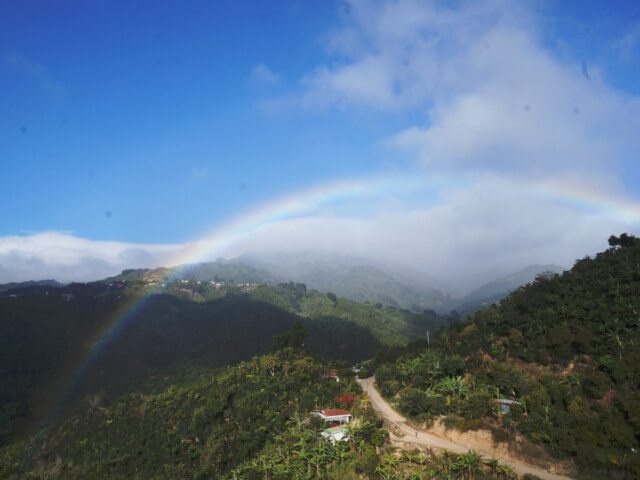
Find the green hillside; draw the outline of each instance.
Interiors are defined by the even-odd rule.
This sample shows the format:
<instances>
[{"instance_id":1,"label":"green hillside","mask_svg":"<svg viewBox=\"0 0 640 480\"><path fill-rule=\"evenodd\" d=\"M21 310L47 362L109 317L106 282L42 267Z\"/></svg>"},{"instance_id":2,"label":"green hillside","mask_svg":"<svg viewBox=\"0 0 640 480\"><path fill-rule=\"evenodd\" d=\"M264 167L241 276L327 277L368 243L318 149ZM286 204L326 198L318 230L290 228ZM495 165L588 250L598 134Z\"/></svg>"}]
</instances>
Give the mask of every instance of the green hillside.
<instances>
[{"instance_id":1,"label":"green hillside","mask_svg":"<svg viewBox=\"0 0 640 480\"><path fill-rule=\"evenodd\" d=\"M290 282L273 286L223 281L171 279L168 271L135 270L101 282L60 287L32 286L11 291L15 296L0 298L3 445L0 455L0 478L509 478L514 474L474 455L421 456L417 453L400 456L386 449L385 433L350 378L349 363L372 357L380 391L412 419L428 424L441 417L448 426L463 429L490 428L496 440L507 441L524 457L571 462L578 478L638 478L640 471L640 240L624 235L610 238L611 248L593 258L584 258L563 274L539 275L534 282L516 290L503 301L451 326L455 318L362 303L308 289L303 284ZM343 405L348 396L350 409L364 421L348 443L334 447L319 439L319 425L302 421L313 408ZM97 336L133 300L142 298L136 313L75 382L68 381ZM327 370L338 367L341 383L327 379ZM424 338L427 329L433 332L442 327L430 344ZM496 400L515 402L506 413ZM32 420L49 418L44 430Z\"/></svg>"},{"instance_id":2,"label":"green hillside","mask_svg":"<svg viewBox=\"0 0 640 480\"><path fill-rule=\"evenodd\" d=\"M177 278L207 281L220 278L240 283L261 283L273 285L284 282L291 281L304 284L323 293L332 292L358 302L381 303L385 306L408 309L415 312L421 312L425 309L432 309L439 312L449 312L456 304L448 295L443 294L444 286L436 280L423 273L394 265L379 265L373 260L349 256L322 254L316 252L294 253L288 252L261 256L247 255L231 260L221 260L190 266L183 272L176 273Z\"/></svg>"},{"instance_id":3,"label":"green hillside","mask_svg":"<svg viewBox=\"0 0 640 480\"><path fill-rule=\"evenodd\" d=\"M163 282L157 271L132 270L102 282L70 285L62 288L36 287L14 290L16 297L0 298L0 372L0 443L7 438L30 431L34 422L50 410L55 399L62 395L61 409L88 394L99 393L107 401L138 386L145 379L164 371L178 361L205 367L232 365L269 351L272 337L289 330L297 320L310 332L305 345L311 354L354 362L372 357L377 351L424 336L428 328L433 331L448 318L368 305L307 290L305 285L290 283L273 286L180 280ZM109 329L116 327L118 333L99 350L99 354L87 364L92 347ZM85 363L87 368L79 376L74 372ZM132 317L122 315L138 304ZM68 387L74 377L73 389Z\"/></svg>"},{"instance_id":4,"label":"green hillside","mask_svg":"<svg viewBox=\"0 0 640 480\"><path fill-rule=\"evenodd\" d=\"M182 370L174 377L166 377L157 382L152 393L143 393L137 390L108 404L93 396L67 420L26 440L12 444L0 452L0 478L97 478L120 479L143 478L173 479L190 478L219 478L242 465L267 447L276 444L293 429L302 433L307 429L299 421L315 407L333 406L337 397L349 395L353 398L360 393L359 386L344 374L342 383L328 378L329 364L295 352L290 348L276 354L259 357L219 371L207 369ZM370 441L372 434L358 433L364 439ZM316 442L314 434L310 447ZM185 383L185 377L194 379Z\"/></svg>"},{"instance_id":5,"label":"green hillside","mask_svg":"<svg viewBox=\"0 0 640 480\"><path fill-rule=\"evenodd\" d=\"M274 353L219 370L186 367L155 381L151 393L135 390L107 404L93 394L65 420L41 430L35 435L0 449L0 477L7 480L30 479L150 479L165 480L188 479L323 479L332 480L397 479L429 479L471 478L515 480L510 468L494 460L482 460L476 452L438 455L416 451L401 454L390 448L387 433L345 364L327 362L309 357L298 343L304 336L304 331L290 345ZM333 444L322 438L323 421L309 413L315 408L348 408L358 422L349 426L347 440ZM337 383L329 374L333 367L341 380Z\"/></svg>"},{"instance_id":6,"label":"green hillside","mask_svg":"<svg viewBox=\"0 0 640 480\"><path fill-rule=\"evenodd\" d=\"M318 279L314 281L306 280L309 284L322 291L335 291L346 297L359 302L382 303L383 305L409 309L413 311L421 311L425 309L431 309L442 312L450 310L453 304L450 299L437 290L425 288L421 289L409 286L399 282L390 275L376 267L370 266L357 266L338 272L324 279Z\"/></svg>"},{"instance_id":7,"label":"green hillside","mask_svg":"<svg viewBox=\"0 0 640 480\"><path fill-rule=\"evenodd\" d=\"M448 423L463 429L485 426L493 430L497 438L514 442L516 431L542 447L553 457L574 460L582 475L592 478L638 478L640 474L640 296L640 239L624 235L610 238L611 248L595 257L578 260L572 269L560 275L539 276L534 283L516 290L500 304L477 313L473 317L442 334L434 349L417 344L392 356L378 356L376 376L383 392L390 397L396 396L399 407L413 418L429 422L439 415L447 415ZM499 414L497 397L518 401L508 414Z\"/></svg>"},{"instance_id":8,"label":"green hillside","mask_svg":"<svg viewBox=\"0 0 640 480\"><path fill-rule=\"evenodd\" d=\"M564 269L556 265L532 265L504 277L499 278L485 284L458 300L457 309L463 313L467 312L472 313L492 304L500 301L517 288L526 284L534 281L537 276L543 273L548 274L561 273Z\"/></svg>"}]
</instances>

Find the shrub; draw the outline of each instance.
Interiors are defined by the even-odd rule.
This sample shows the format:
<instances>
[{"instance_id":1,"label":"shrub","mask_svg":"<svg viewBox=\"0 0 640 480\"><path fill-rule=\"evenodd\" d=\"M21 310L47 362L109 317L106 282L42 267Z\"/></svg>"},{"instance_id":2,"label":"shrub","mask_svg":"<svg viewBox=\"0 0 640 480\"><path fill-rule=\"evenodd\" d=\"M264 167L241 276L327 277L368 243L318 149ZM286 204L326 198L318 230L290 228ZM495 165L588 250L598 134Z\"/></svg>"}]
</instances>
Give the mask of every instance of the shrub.
<instances>
[{"instance_id":1,"label":"shrub","mask_svg":"<svg viewBox=\"0 0 640 480\"><path fill-rule=\"evenodd\" d=\"M461 412L464 417L468 419L478 419L492 415L495 405L492 396L486 391L478 391L471 394L467 399L462 402Z\"/></svg>"}]
</instances>

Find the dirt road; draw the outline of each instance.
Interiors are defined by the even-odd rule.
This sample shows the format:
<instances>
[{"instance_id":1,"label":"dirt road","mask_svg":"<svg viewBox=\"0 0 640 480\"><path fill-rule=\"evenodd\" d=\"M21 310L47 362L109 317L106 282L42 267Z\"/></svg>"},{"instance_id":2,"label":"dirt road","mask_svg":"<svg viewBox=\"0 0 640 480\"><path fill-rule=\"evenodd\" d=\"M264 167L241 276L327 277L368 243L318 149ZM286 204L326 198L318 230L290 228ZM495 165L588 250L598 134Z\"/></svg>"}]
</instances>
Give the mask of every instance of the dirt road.
<instances>
[{"instance_id":1,"label":"dirt road","mask_svg":"<svg viewBox=\"0 0 640 480\"><path fill-rule=\"evenodd\" d=\"M399 443L422 445L432 448L443 449L458 453L467 452L470 448L433 434L414 425L394 410L380 395L374 385L375 377L357 380L368 395L375 410L381 415L383 419L391 425L390 433L392 442ZM569 477L545 471L533 466L507 459L496 457L502 462L510 465L518 475L531 474L545 480L573 480ZM483 457L490 459L493 455L485 451L479 450Z\"/></svg>"}]
</instances>

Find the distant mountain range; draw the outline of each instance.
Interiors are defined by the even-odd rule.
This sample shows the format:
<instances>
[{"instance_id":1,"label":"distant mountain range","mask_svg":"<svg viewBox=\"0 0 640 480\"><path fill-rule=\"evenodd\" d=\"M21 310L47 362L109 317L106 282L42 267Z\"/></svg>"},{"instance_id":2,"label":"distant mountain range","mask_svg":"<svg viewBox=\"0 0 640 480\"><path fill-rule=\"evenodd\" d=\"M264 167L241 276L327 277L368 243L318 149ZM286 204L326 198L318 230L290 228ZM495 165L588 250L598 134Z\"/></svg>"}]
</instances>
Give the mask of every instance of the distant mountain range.
<instances>
[{"instance_id":1,"label":"distant mountain range","mask_svg":"<svg viewBox=\"0 0 640 480\"><path fill-rule=\"evenodd\" d=\"M218 279L230 280L237 283L262 283L270 285L291 281L303 283L309 288L325 293L330 292L356 301L407 309L416 312L431 310L441 313L456 310L465 313L470 313L500 300L517 288L533 281L538 274L545 272L560 273L565 269L556 265L532 265L509 275L489 282L465 296L456 298L452 293L453 288L423 272L397 265L378 263L369 259L352 256L322 255L312 252L300 254L245 255L229 260L222 259L175 270L180 279L207 281Z\"/></svg>"},{"instance_id":2,"label":"distant mountain range","mask_svg":"<svg viewBox=\"0 0 640 480\"><path fill-rule=\"evenodd\" d=\"M320 255L316 253L307 252L298 255L275 254L260 257L249 255L242 256L232 261L254 266L266 272L272 272L276 276L284 280L304 283L310 288L325 292L330 292L361 302L380 303L387 306L392 306L421 312L425 309L431 309L442 312L451 310L453 300L443 291L447 286L424 273L398 266L379 264L368 259L353 256L337 255Z\"/></svg>"},{"instance_id":3,"label":"distant mountain range","mask_svg":"<svg viewBox=\"0 0 640 480\"><path fill-rule=\"evenodd\" d=\"M483 307L499 301L517 288L533 281L537 275L544 272L559 273L565 269L556 265L532 265L509 275L491 281L462 297L457 298L452 294L453 288L423 272L398 265L379 263L366 258L340 255L323 255L313 252L294 254L274 253L267 255L250 254L228 260L220 259L215 261L174 268L161 268L153 270L153 274L159 278L168 278L201 281L227 280L236 283L253 283L273 285L290 281L304 283L307 287L324 293L331 292L355 301L406 309L416 312L431 310L441 313L456 310L464 314L472 313ZM0 293L14 289L35 286L63 286L55 280L41 280L0 285ZM124 270L120 275L106 279L105 282L122 280L137 281L149 275L150 270L142 269Z\"/></svg>"}]
</instances>

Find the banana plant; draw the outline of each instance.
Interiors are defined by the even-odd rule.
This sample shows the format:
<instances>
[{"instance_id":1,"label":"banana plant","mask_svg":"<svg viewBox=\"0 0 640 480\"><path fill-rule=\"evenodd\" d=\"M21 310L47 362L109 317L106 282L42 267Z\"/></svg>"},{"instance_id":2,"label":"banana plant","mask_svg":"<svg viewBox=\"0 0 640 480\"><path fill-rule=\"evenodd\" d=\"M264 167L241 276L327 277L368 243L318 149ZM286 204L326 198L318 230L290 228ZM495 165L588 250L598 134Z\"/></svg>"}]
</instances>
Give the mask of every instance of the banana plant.
<instances>
[{"instance_id":1,"label":"banana plant","mask_svg":"<svg viewBox=\"0 0 640 480\"><path fill-rule=\"evenodd\" d=\"M490 458L492 459L487 460L483 463L488 467L493 478L496 476L497 470L500 462L494 457Z\"/></svg>"},{"instance_id":2,"label":"banana plant","mask_svg":"<svg viewBox=\"0 0 640 480\"><path fill-rule=\"evenodd\" d=\"M469 393L469 389L464 381L461 376L451 377L445 377L439 380L436 384L435 390L447 395L456 396L459 398L468 397Z\"/></svg>"},{"instance_id":3,"label":"banana plant","mask_svg":"<svg viewBox=\"0 0 640 480\"><path fill-rule=\"evenodd\" d=\"M461 472L465 480L469 480L477 473L481 472L483 466L482 457L480 453L474 450L469 450L468 452L459 455L457 460L454 464L454 468Z\"/></svg>"},{"instance_id":4,"label":"banana plant","mask_svg":"<svg viewBox=\"0 0 640 480\"><path fill-rule=\"evenodd\" d=\"M500 463L497 468L498 478L502 480L517 480L518 476L510 465L504 463Z\"/></svg>"}]
</instances>

